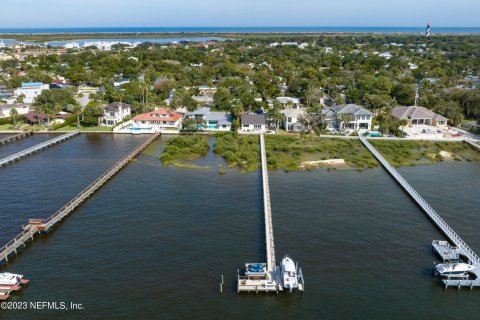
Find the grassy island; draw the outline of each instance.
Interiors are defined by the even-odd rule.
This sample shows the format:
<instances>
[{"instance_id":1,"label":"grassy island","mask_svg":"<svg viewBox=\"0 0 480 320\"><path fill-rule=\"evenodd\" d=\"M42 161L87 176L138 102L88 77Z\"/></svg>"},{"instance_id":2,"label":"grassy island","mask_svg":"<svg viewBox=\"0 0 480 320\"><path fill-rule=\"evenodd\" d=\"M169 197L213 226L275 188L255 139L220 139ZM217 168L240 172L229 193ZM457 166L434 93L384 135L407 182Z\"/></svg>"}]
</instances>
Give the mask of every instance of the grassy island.
<instances>
[{"instance_id":1,"label":"grassy island","mask_svg":"<svg viewBox=\"0 0 480 320\"><path fill-rule=\"evenodd\" d=\"M204 156L209 152L210 146L207 138L203 136L195 135L188 136L182 136L174 137L168 140L165 147L163 154L160 156L160 160L166 165L181 163L181 162L194 160Z\"/></svg>"}]
</instances>

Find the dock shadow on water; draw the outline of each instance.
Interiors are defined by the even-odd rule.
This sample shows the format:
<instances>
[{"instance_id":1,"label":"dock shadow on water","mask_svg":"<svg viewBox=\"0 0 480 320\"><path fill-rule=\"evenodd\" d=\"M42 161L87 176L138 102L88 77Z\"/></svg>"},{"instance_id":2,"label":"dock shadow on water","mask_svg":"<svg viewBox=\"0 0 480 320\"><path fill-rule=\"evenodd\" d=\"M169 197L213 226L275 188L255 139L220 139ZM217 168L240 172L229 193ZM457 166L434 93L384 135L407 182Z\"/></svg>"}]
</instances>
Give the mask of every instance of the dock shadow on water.
<instances>
[{"instance_id":1,"label":"dock shadow on water","mask_svg":"<svg viewBox=\"0 0 480 320\"><path fill-rule=\"evenodd\" d=\"M273 222L277 252L289 254L301 264L306 280L304 296L285 294L236 294L236 270L252 259L265 260L263 205L260 172L245 173L226 167L226 175L221 175L215 170L192 170L161 165L158 159L163 143L160 139L86 202L52 234L42 238L2 269L26 275L31 281L29 287L10 301L65 301L84 304L83 311L0 311L2 319L149 319L288 319L406 319L455 318L474 319L480 312L477 290L445 290L427 273L435 258L429 248L431 240L444 238L382 168L362 172L313 170L286 173L279 171L269 172ZM88 139L83 135L0 171L0 180L11 188L8 193L0 192L3 220L9 223L0 227L0 238L6 240L29 218L49 216L106 169L140 143L143 137L101 135ZM467 214L460 209L451 190L461 185L464 189L477 190L480 173L476 163L452 163L441 164L445 175L439 178L436 166L404 168L400 171L433 206L442 206L438 212L447 220L456 219L454 229L473 246L477 241L477 230L461 222L466 219L474 226L480 222L473 209L479 204L473 190L469 193ZM217 168L224 161L211 152L202 160L202 164ZM225 278L224 292L220 295L218 286L222 273ZM444 187L451 175L455 171L455 184Z\"/></svg>"}]
</instances>

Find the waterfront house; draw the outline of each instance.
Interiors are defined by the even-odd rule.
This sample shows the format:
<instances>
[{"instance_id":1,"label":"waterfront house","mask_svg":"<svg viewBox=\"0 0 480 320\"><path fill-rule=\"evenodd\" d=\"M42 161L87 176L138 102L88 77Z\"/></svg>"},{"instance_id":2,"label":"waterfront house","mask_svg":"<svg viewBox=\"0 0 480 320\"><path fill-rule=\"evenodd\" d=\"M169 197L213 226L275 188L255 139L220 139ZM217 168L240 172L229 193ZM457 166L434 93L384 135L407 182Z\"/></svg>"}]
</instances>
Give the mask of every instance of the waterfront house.
<instances>
[{"instance_id":1,"label":"waterfront house","mask_svg":"<svg viewBox=\"0 0 480 320\"><path fill-rule=\"evenodd\" d=\"M37 96L40 95L43 90L47 90L49 89L49 85L48 84L44 84L41 82L25 82L27 83L22 83L21 87L14 90L14 96L13 100L17 99L18 97L22 95L24 96L23 103L32 104Z\"/></svg>"},{"instance_id":2,"label":"waterfront house","mask_svg":"<svg viewBox=\"0 0 480 320\"><path fill-rule=\"evenodd\" d=\"M266 131L266 118L265 114L243 114L241 118L241 127L239 131L241 132L248 133L265 133Z\"/></svg>"},{"instance_id":3,"label":"waterfront house","mask_svg":"<svg viewBox=\"0 0 480 320\"><path fill-rule=\"evenodd\" d=\"M201 118L205 121L205 125L200 129L216 131L230 131L232 126L233 116L225 112L212 112L210 108L206 107L203 107L196 110L188 115L189 118Z\"/></svg>"},{"instance_id":4,"label":"waterfront house","mask_svg":"<svg viewBox=\"0 0 480 320\"><path fill-rule=\"evenodd\" d=\"M103 116L99 118L99 125L104 126L115 126L123 121L127 117L131 116L131 106L128 104L117 102L113 102L103 108L104 112Z\"/></svg>"},{"instance_id":5,"label":"waterfront house","mask_svg":"<svg viewBox=\"0 0 480 320\"><path fill-rule=\"evenodd\" d=\"M405 120L408 122L407 127L421 126L424 125L431 126L435 126L441 128L447 128L448 119L434 112L423 107L415 106L402 106L400 107L395 107L391 112L392 117L398 120Z\"/></svg>"},{"instance_id":6,"label":"waterfront house","mask_svg":"<svg viewBox=\"0 0 480 320\"><path fill-rule=\"evenodd\" d=\"M304 132L306 128L301 122L301 119L307 115L305 108L288 108L281 111L282 117L281 125L286 131L295 132Z\"/></svg>"},{"instance_id":7,"label":"waterfront house","mask_svg":"<svg viewBox=\"0 0 480 320\"><path fill-rule=\"evenodd\" d=\"M132 119L132 128L153 129L157 130L166 129L180 129L181 124L182 116L175 111L170 109L162 108L146 113L140 114L136 116Z\"/></svg>"},{"instance_id":8,"label":"waterfront house","mask_svg":"<svg viewBox=\"0 0 480 320\"><path fill-rule=\"evenodd\" d=\"M340 105L334 106L328 109L333 113L326 112L327 116L327 130L328 126L334 124L336 128L342 131L355 131L360 133L372 130L373 113L369 111L361 106L354 104L348 104L346 105Z\"/></svg>"},{"instance_id":9,"label":"waterfront house","mask_svg":"<svg viewBox=\"0 0 480 320\"><path fill-rule=\"evenodd\" d=\"M14 108L17 111L18 115L23 115L27 114L30 110L29 106L25 104L0 104L0 118L5 117L9 117L11 116L11 112Z\"/></svg>"}]
</instances>

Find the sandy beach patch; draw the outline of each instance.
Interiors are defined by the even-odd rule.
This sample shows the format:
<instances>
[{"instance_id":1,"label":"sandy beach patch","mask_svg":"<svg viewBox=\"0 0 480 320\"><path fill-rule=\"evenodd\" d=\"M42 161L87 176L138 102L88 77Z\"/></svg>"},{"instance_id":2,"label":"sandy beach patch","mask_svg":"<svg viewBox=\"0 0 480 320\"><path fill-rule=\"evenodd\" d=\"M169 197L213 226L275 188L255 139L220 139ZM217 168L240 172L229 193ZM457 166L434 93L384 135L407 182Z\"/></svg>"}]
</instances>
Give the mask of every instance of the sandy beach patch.
<instances>
[{"instance_id":1,"label":"sandy beach patch","mask_svg":"<svg viewBox=\"0 0 480 320\"><path fill-rule=\"evenodd\" d=\"M343 167L347 166L345 160L343 159L327 159L327 160L307 161L301 163L300 168L303 169L315 167Z\"/></svg>"}]
</instances>

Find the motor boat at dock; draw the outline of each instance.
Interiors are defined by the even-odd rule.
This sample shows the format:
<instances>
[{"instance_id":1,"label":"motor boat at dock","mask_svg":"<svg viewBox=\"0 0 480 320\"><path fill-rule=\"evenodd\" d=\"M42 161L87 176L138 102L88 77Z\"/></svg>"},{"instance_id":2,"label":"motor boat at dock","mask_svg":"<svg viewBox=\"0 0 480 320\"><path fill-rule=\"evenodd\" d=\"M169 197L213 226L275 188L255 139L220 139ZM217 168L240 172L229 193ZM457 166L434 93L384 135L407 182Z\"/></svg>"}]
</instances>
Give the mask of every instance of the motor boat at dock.
<instances>
[{"instance_id":1,"label":"motor boat at dock","mask_svg":"<svg viewBox=\"0 0 480 320\"><path fill-rule=\"evenodd\" d=\"M0 273L0 285L1 287L10 286L18 286L28 284L29 280L23 279L23 275L16 274L10 273Z\"/></svg>"},{"instance_id":2,"label":"motor boat at dock","mask_svg":"<svg viewBox=\"0 0 480 320\"><path fill-rule=\"evenodd\" d=\"M299 289L303 292L303 276L302 272L291 258L286 254L282 260L281 265L281 274L282 284L283 288L289 290L290 292L294 289Z\"/></svg>"},{"instance_id":3,"label":"motor boat at dock","mask_svg":"<svg viewBox=\"0 0 480 320\"><path fill-rule=\"evenodd\" d=\"M469 272L473 271L476 267L474 265L458 261L454 262L449 261L445 263L436 265L434 268L434 273L438 276L446 278L465 278L469 276Z\"/></svg>"}]
</instances>

